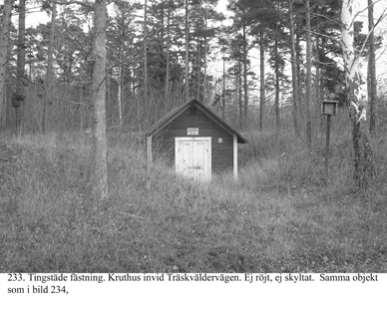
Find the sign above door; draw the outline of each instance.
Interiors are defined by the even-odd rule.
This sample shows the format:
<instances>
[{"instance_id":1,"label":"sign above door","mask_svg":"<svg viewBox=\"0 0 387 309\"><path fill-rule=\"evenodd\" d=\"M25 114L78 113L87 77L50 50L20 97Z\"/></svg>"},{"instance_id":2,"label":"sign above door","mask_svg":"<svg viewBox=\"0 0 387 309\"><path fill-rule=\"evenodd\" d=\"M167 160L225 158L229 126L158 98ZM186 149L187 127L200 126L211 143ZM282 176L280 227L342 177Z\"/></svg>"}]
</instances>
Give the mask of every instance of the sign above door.
<instances>
[{"instance_id":1,"label":"sign above door","mask_svg":"<svg viewBox=\"0 0 387 309\"><path fill-rule=\"evenodd\" d=\"M187 135L190 136L195 136L199 135L199 128L187 128Z\"/></svg>"}]
</instances>

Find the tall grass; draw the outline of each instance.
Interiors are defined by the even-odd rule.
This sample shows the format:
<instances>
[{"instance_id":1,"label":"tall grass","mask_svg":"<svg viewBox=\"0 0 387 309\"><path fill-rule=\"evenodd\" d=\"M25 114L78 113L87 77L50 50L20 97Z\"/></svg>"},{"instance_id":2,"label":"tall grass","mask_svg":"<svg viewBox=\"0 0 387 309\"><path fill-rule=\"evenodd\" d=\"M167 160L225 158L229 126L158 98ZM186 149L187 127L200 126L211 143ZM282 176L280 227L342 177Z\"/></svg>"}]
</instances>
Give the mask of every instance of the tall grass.
<instances>
[{"instance_id":1,"label":"tall grass","mask_svg":"<svg viewBox=\"0 0 387 309\"><path fill-rule=\"evenodd\" d=\"M333 138L330 182L325 186L321 154L322 150L317 144L312 155L306 152L303 142L284 132L276 142L271 132L251 132L246 135L250 143L241 149L240 159L241 163L240 180L237 184L227 175L219 175L208 187L179 179L160 163L152 169L152 190L146 190L146 181L143 138L140 134L110 132L109 141L108 167L110 194L108 199L96 208L88 196L88 169L89 137L78 134L31 136L1 141L0 153L8 153L0 166L0 271L46 272L50 271L73 272L100 272L201 271L212 272L227 271L282 272L312 271L317 272L340 271L387 271L387 208L385 139L378 144L377 160L380 171L378 181L383 184L375 187L372 195L366 196L357 195L352 191L350 145L346 138Z\"/></svg>"}]
</instances>

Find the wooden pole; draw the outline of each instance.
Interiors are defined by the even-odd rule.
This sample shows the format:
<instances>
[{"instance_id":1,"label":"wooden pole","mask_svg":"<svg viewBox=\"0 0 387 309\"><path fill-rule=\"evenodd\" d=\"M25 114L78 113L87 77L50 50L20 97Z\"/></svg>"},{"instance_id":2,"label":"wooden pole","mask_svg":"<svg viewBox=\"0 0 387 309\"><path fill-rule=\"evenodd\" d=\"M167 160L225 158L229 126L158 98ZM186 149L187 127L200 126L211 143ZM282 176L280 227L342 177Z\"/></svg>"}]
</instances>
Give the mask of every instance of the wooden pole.
<instances>
[{"instance_id":1,"label":"wooden pole","mask_svg":"<svg viewBox=\"0 0 387 309\"><path fill-rule=\"evenodd\" d=\"M326 134L325 161L325 170L326 184L328 184L329 174L329 153L330 139L331 121L331 115L327 115L327 119Z\"/></svg>"}]
</instances>

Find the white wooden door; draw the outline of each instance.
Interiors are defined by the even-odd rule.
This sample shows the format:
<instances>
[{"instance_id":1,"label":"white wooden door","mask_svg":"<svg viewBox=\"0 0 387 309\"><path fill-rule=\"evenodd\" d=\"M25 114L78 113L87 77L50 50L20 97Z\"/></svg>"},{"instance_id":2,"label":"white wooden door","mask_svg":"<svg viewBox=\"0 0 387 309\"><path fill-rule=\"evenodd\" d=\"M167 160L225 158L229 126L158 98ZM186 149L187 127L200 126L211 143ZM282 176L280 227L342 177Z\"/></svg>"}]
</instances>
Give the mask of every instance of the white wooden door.
<instances>
[{"instance_id":1,"label":"white wooden door","mask_svg":"<svg viewBox=\"0 0 387 309\"><path fill-rule=\"evenodd\" d=\"M211 159L212 157L211 152L211 137L175 137L175 167L176 173L188 178L199 181L210 181L212 172Z\"/></svg>"}]
</instances>

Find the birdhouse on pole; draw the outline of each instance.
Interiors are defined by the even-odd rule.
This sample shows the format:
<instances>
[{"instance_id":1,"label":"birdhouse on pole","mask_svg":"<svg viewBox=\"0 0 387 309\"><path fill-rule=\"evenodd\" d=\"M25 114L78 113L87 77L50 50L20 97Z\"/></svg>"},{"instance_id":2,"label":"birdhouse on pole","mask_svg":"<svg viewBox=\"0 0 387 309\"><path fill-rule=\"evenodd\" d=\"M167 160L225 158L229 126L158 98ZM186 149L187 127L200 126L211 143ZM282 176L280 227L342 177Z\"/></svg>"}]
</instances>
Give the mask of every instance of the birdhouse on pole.
<instances>
[{"instance_id":1,"label":"birdhouse on pole","mask_svg":"<svg viewBox=\"0 0 387 309\"><path fill-rule=\"evenodd\" d=\"M331 115L336 115L336 113L337 109L338 101L334 100L324 100L322 103L321 111L323 115L328 115L333 116Z\"/></svg>"},{"instance_id":2,"label":"birdhouse on pole","mask_svg":"<svg viewBox=\"0 0 387 309\"><path fill-rule=\"evenodd\" d=\"M329 152L330 142L331 121L331 117L335 115L336 113L338 101L336 100L324 100L322 103L322 114L326 116L327 121L326 128L326 132L325 161L325 165L326 183L328 183L329 175L329 158L330 150Z\"/></svg>"}]
</instances>

